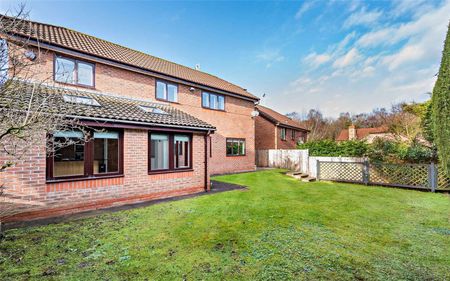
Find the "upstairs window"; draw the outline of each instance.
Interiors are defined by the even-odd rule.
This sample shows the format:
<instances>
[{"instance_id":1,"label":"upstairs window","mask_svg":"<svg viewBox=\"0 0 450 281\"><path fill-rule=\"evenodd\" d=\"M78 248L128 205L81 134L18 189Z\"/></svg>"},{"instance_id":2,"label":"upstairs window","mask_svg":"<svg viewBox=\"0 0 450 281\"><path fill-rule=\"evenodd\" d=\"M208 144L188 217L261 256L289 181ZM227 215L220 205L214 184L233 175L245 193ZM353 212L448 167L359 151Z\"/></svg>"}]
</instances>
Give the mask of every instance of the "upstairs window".
<instances>
[{"instance_id":1,"label":"upstairs window","mask_svg":"<svg viewBox=\"0 0 450 281\"><path fill-rule=\"evenodd\" d=\"M281 132L280 136L281 134L281 139L284 140L286 140L286 128L281 128Z\"/></svg>"},{"instance_id":2,"label":"upstairs window","mask_svg":"<svg viewBox=\"0 0 450 281\"><path fill-rule=\"evenodd\" d=\"M246 153L246 148L245 139L239 139L231 138L227 138L226 141L226 152L227 156L244 156Z\"/></svg>"},{"instance_id":3,"label":"upstairs window","mask_svg":"<svg viewBox=\"0 0 450 281\"><path fill-rule=\"evenodd\" d=\"M178 100L178 89L177 85L162 81L156 81L156 98L160 100L163 100L171 102L177 102Z\"/></svg>"},{"instance_id":4,"label":"upstairs window","mask_svg":"<svg viewBox=\"0 0 450 281\"><path fill-rule=\"evenodd\" d=\"M55 57L54 76L54 80L58 82L76 85L86 86L90 87L94 87L94 64L89 63L69 58L57 56Z\"/></svg>"},{"instance_id":5,"label":"upstairs window","mask_svg":"<svg viewBox=\"0 0 450 281\"><path fill-rule=\"evenodd\" d=\"M207 92L203 92L202 95L202 107L217 110L225 110L225 97L222 95L214 94Z\"/></svg>"}]
</instances>

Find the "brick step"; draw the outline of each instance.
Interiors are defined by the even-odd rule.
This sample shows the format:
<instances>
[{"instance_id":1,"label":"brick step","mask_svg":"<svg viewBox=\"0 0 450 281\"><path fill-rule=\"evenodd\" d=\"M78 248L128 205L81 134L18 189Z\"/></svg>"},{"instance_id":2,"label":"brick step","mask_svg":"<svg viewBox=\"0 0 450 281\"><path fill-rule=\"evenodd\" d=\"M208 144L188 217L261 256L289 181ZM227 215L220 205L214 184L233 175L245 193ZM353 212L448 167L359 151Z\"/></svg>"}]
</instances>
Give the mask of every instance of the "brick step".
<instances>
[{"instance_id":1,"label":"brick step","mask_svg":"<svg viewBox=\"0 0 450 281\"><path fill-rule=\"evenodd\" d=\"M287 175L293 177L300 180L304 182L311 182L316 181L316 178L310 177L309 174L304 173L299 171L290 171L285 174Z\"/></svg>"},{"instance_id":2,"label":"brick step","mask_svg":"<svg viewBox=\"0 0 450 281\"><path fill-rule=\"evenodd\" d=\"M316 180L316 178L311 177L308 177L300 179L303 181L301 182L315 182Z\"/></svg>"}]
</instances>

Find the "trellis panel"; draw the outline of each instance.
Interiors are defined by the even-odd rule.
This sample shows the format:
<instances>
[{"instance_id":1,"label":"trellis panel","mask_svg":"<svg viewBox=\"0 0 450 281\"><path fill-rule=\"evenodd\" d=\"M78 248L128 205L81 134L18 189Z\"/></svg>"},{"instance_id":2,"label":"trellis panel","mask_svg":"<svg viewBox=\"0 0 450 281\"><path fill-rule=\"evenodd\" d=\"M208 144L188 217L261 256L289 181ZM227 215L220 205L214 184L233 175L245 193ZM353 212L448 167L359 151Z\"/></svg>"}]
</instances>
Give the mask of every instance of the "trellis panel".
<instances>
[{"instance_id":1,"label":"trellis panel","mask_svg":"<svg viewBox=\"0 0 450 281\"><path fill-rule=\"evenodd\" d=\"M391 185L405 187L420 188L429 189L431 185L429 181L429 165L423 164L398 164L376 163L371 163L369 170L369 184L387 185Z\"/></svg>"},{"instance_id":2,"label":"trellis panel","mask_svg":"<svg viewBox=\"0 0 450 281\"><path fill-rule=\"evenodd\" d=\"M363 163L357 162L324 162L320 161L318 173L319 178L324 180L339 181L348 182L363 183L363 167L364 169Z\"/></svg>"}]
</instances>

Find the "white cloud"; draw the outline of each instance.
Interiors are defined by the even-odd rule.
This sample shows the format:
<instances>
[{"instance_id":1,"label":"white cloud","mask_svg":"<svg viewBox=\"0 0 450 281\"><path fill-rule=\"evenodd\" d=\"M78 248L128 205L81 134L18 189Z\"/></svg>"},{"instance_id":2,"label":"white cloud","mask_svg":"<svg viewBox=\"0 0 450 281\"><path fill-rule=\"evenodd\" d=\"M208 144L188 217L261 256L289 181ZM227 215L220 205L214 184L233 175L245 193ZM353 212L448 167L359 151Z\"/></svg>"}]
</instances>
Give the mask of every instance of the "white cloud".
<instances>
[{"instance_id":1,"label":"white cloud","mask_svg":"<svg viewBox=\"0 0 450 281\"><path fill-rule=\"evenodd\" d=\"M295 19L299 19L308 11L314 6L316 2L314 1L305 1L301 6L298 11L297 11L295 15Z\"/></svg>"},{"instance_id":2,"label":"white cloud","mask_svg":"<svg viewBox=\"0 0 450 281\"><path fill-rule=\"evenodd\" d=\"M333 66L335 68L343 68L351 65L359 61L362 57L356 48L353 48L344 55L338 58L334 61Z\"/></svg>"},{"instance_id":3,"label":"white cloud","mask_svg":"<svg viewBox=\"0 0 450 281\"><path fill-rule=\"evenodd\" d=\"M326 116L336 116L341 112L366 112L371 110L375 107L390 107L393 103L407 101L423 101L429 97L424 93L431 91L436 79L435 75L438 71L446 32L450 17L450 0L447 1L425 13L414 16L402 24L392 24L392 18L386 19L386 22L380 22L384 28L376 28L361 36L354 33L347 34L344 38L329 46L327 52L321 53L313 52L303 59L306 68L309 63L322 63L318 56L325 55L330 58L323 64L332 62L333 68L322 67L312 71L307 71L283 92L285 99L275 99L272 104L286 111L305 111L311 108L320 108ZM411 7L411 13L415 10Z\"/></svg>"},{"instance_id":4,"label":"white cloud","mask_svg":"<svg viewBox=\"0 0 450 281\"><path fill-rule=\"evenodd\" d=\"M359 11L352 14L345 20L344 25L343 23L344 28L350 28L350 27L362 25L363 26L371 26L375 24L382 15L382 11L368 11L367 12L365 8L363 8L359 10Z\"/></svg>"},{"instance_id":5,"label":"white cloud","mask_svg":"<svg viewBox=\"0 0 450 281\"><path fill-rule=\"evenodd\" d=\"M386 64L391 71L396 69L401 65L407 63L412 63L419 60L423 57L425 53L425 49L420 45L407 45L404 47L398 52L392 55L387 56L383 58L383 63Z\"/></svg>"},{"instance_id":6,"label":"white cloud","mask_svg":"<svg viewBox=\"0 0 450 281\"><path fill-rule=\"evenodd\" d=\"M305 62L312 67L317 67L329 61L330 61L331 57L329 54L317 54L316 52L312 52L303 59L304 63Z\"/></svg>"},{"instance_id":7,"label":"white cloud","mask_svg":"<svg viewBox=\"0 0 450 281\"><path fill-rule=\"evenodd\" d=\"M270 50L265 50L257 54L256 57L258 61L261 61L266 63L266 68L269 68L275 63L283 61L285 58L280 52L280 50L276 49L277 50L272 49Z\"/></svg>"},{"instance_id":8,"label":"white cloud","mask_svg":"<svg viewBox=\"0 0 450 281\"><path fill-rule=\"evenodd\" d=\"M415 39L415 37L421 37L429 33L441 34L443 27L446 28L446 24L442 25L442 23L448 23L450 18L450 1L446 1L441 7L430 12L422 14L422 16L412 21L396 26L390 26L367 33L360 37L357 42L357 45L364 47L372 47L393 45L406 39Z\"/></svg>"}]
</instances>

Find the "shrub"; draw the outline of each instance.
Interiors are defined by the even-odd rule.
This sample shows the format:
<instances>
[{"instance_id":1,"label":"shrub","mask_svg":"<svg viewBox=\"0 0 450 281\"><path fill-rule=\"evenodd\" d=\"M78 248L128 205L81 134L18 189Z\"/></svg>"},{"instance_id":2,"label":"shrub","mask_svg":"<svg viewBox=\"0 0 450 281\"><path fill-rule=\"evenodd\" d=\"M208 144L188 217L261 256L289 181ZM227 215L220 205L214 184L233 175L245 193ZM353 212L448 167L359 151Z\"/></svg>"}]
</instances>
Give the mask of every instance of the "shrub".
<instances>
[{"instance_id":1,"label":"shrub","mask_svg":"<svg viewBox=\"0 0 450 281\"><path fill-rule=\"evenodd\" d=\"M352 140L354 141L345 141L338 143L331 140L321 140L315 141L308 142L304 144L298 145L298 149L309 149L309 154L312 156L329 156L336 157L340 156L357 157L361 157L365 155L367 151L368 147L367 143L360 141Z\"/></svg>"}]
</instances>

